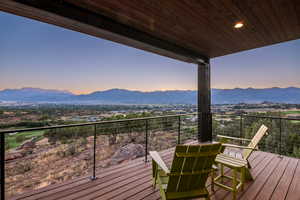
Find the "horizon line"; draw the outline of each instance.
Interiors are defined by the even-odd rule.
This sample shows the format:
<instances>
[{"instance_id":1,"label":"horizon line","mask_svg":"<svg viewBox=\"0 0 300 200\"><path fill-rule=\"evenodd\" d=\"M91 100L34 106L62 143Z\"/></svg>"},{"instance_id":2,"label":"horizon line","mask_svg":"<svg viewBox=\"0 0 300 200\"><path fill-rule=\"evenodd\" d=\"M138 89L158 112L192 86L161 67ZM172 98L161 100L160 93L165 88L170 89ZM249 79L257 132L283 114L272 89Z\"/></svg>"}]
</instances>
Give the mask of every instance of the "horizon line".
<instances>
[{"instance_id":1,"label":"horizon line","mask_svg":"<svg viewBox=\"0 0 300 200\"><path fill-rule=\"evenodd\" d=\"M97 90L89 92L83 92L79 93L71 90L55 89L36 87L21 87L17 88L8 88L0 89L0 92L6 90L12 90L31 89L52 90L71 93L77 95L84 95L91 94L95 92L100 92L112 90L125 90L129 91L148 92L158 92L177 91L197 91L197 89L166 89L148 90L129 89L127 88L114 88L99 90ZM275 86L273 87L243 87L225 88L214 88L212 87L211 89L227 90L240 89L265 89L278 88L282 89L291 88L299 88L300 90L300 87L295 86L279 87Z\"/></svg>"}]
</instances>

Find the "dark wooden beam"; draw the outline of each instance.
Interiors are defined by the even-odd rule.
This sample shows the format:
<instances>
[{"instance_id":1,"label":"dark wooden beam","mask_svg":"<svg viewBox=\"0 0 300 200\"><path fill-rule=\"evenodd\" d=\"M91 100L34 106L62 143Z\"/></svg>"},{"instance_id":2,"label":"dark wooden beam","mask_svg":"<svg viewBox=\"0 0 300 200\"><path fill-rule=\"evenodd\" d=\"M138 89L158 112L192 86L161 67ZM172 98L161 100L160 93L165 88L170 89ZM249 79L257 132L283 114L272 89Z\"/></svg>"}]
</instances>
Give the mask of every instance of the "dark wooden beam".
<instances>
[{"instance_id":1,"label":"dark wooden beam","mask_svg":"<svg viewBox=\"0 0 300 200\"><path fill-rule=\"evenodd\" d=\"M211 96L210 75L210 66L209 62L207 63L203 62L199 62L198 65L198 141L201 142L207 142L212 141L212 123L211 104Z\"/></svg>"},{"instance_id":2,"label":"dark wooden beam","mask_svg":"<svg viewBox=\"0 0 300 200\"><path fill-rule=\"evenodd\" d=\"M130 26L122 24L102 15L90 11L61 0L1 0L0 5L0 10L18 15L23 16L70 29L98 37L106 39L140 49L148 51L179 60L192 63L197 63L197 60L202 60L207 61L207 57L192 50L181 47L173 43L155 37L149 34L136 29Z\"/></svg>"}]
</instances>

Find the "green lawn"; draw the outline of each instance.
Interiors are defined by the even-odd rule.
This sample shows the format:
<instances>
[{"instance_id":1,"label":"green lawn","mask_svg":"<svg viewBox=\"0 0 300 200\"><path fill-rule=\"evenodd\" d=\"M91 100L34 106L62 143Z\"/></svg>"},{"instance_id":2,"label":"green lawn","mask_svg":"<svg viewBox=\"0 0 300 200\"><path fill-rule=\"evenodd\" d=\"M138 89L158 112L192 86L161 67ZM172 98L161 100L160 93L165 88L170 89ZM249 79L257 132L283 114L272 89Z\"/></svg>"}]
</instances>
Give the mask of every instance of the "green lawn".
<instances>
[{"instance_id":1,"label":"green lawn","mask_svg":"<svg viewBox=\"0 0 300 200\"><path fill-rule=\"evenodd\" d=\"M300 122L300 120L291 120L290 122L294 124L299 124Z\"/></svg>"},{"instance_id":2,"label":"green lawn","mask_svg":"<svg viewBox=\"0 0 300 200\"><path fill-rule=\"evenodd\" d=\"M300 114L300 110L296 110L292 111L286 111L282 113L286 114Z\"/></svg>"},{"instance_id":3,"label":"green lawn","mask_svg":"<svg viewBox=\"0 0 300 200\"><path fill-rule=\"evenodd\" d=\"M44 131L42 130L40 131L34 131L18 133L14 135L9 135L5 137L6 141L5 139L6 144L8 144L8 148L10 149L18 147L23 142L30 139L34 137L38 137L38 139L42 139L44 134Z\"/></svg>"}]
</instances>

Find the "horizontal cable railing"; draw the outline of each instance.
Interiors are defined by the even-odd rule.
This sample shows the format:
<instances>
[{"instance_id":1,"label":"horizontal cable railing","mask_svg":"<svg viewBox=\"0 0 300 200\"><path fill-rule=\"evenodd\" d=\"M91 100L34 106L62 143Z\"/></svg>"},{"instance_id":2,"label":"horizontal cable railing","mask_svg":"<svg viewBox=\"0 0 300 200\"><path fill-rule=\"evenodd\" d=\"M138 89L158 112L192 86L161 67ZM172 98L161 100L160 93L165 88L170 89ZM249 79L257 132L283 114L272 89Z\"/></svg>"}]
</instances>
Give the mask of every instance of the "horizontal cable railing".
<instances>
[{"instance_id":1,"label":"horizontal cable railing","mask_svg":"<svg viewBox=\"0 0 300 200\"><path fill-rule=\"evenodd\" d=\"M60 128L77 127L81 126L94 125L105 124L109 124L121 122L140 121L142 121L154 119L158 119L172 117L187 116L192 115L196 115L196 113L190 113L188 114L184 114L170 115L151 117L137 118L127 119L117 120L103 121L97 122L83 123L73 124L63 125L49 126L33 128L18 129L8 130L1 130L0 133L1 134L19 132L36 131L40 130L44 130Z\"/></svg>"},{"instance_id":2,"label":"horizontal cable railing","mask_svg":"<svg viewBox=\"0 0 300 200\"><path fill-rule=\"evenodd\" d=\"M0 131L1 154L1 192L3 198L5 193L6 197L9 198L34 189L57 183L66 181L73 178L86 176L93 180L97 179L97 175L106 168L120 163L129 159L136 158L144 156L144 161L147 162L148 158L147 156L149 151L154 150L158 151L172 147L188 140L196 138L197 128L195 113L189 114L172 115L162 116L97 122L43 127L37 128L29 128L10 130L4 130Z\"/></svg>"}]
</instances>

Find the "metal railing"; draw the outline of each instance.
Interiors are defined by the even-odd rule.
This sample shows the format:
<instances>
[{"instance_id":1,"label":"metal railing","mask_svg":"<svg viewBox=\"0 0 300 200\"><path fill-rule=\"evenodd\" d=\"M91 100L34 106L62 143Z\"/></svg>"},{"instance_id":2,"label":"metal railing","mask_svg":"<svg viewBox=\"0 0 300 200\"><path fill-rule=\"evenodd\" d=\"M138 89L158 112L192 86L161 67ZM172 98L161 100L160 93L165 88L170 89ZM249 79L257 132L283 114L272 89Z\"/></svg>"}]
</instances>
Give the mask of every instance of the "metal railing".
<instances>
[{"instance_id":1,"label":"metal railing","mask_svg":"<svg viewBox=\"0 0 300 200\"><path fill-rule=\"evenodd\" d=\"M292 157L300 158L300 118L276 117L256 115L229 115L225 114L223 115L214 115L214 130L213 135L215 139L217 134L242 138L252 139L252 138L260 126L264 123L268 128L268 135L263 138L259 145L259 149L263 151L269 152Z\"/></svg>"},{"instance_id":2,"label":"metal railing","mask_svg":"<svg viewBox=\"0 0 300 200\"><path fill-rule=\"evenodd\" d=\"M97 158L101 153L97 151L98 150L101 141L105 137L108 141L108 145L115 145L119 147L132 142L143 145L144 149L144 161L148 162L148 152L151 150L162 150L183 142L188 139L194 138L197 128L195 119L191 120L191 117L197 115L193 113L191 114L169 115L165 116L141 118L118 120L87 123L64 125L52 126L36 128L30 128L0 131L1 161L1 199L5 199L5 189L6 167L10 165L13 161L9 160L5 160L6 151L9 152L11 147L9 145L12 138L17 141L18 136L31 135L32 138L39 137L37 140L39 141L43 138L47 138L49 143L54 147L67 146L68 148L62 150L62 152L56 152L64 158L65 155L72 155L77 151L70 147L82 148L82 145L72 145L80 140L80 142L85 144L88 143L88 147L80 152L89 152L89 161L92 166L86 170L91 170L91 180L97 179L97 171L100 167ZM162 141L166 142L162 144L156 144ZM28 138L20 138L26 141ZM186 131L188 134L181 134ZM37 132L39 135L35 136ZM43 131L41 134L38 132ZM167 139L163 137L168 137Z\"/></svg>"},{"instance_id":3,"label":"metal railing","mask_svg":"<svg viewBox=\"0 0 300 200\"><path fill-rule=\"evenodd\" d=\"M26 135L37 135L39 141L42 138L47 138L49 143L54 147L66 146L71 148L63 149L58 155L62 154L62 158L67 155L74 155L74 151L72 144L80 140L81 144L74 147L82 149L82 145L88 146L79 152L83 153L88 152L88 166L85 170L87 174L91 174L91 180L95 180L101 169L99 161L103 161L99 157L102 153L98 151L104 139L108 139L108 146L116 146L116 150L125 144L132 143L142 144L144 149L144 161L148 162L148 152L152 150L163 150L184 142L189 139L196 139L198 130L196 112L190 114L174 115L107 121L43 127L0 131L1 171L1 199L5 198L5 174L6 166L11 164L12 161L5 161L5 154L11 147L7 145L12 137L15 138L23 133ZM227 115L213 114L213 137L215 140L217 134L251 139L261 124L265 124L269 129L269 135L262 140L259 145L260 150L295 157L300 157L300 119L292 118L262 116L250 115ZM40 134L31 134L39 131L45 131Z\"/></svg>"}]
</instances>

